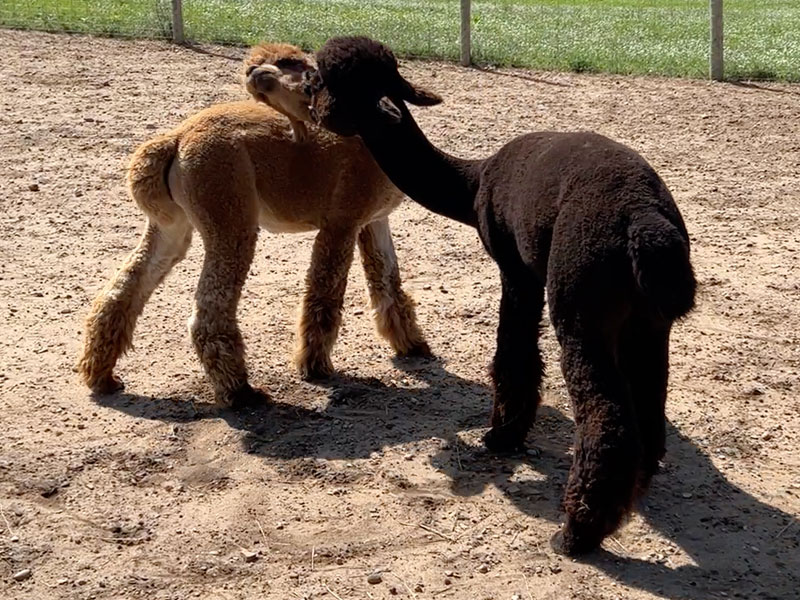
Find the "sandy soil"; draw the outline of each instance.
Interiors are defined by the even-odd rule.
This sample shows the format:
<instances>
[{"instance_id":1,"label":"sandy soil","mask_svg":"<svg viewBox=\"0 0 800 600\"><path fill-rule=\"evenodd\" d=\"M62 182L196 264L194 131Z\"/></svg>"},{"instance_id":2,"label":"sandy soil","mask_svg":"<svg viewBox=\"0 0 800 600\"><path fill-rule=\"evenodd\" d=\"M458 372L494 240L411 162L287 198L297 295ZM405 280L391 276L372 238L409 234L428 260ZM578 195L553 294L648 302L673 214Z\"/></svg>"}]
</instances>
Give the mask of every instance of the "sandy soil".
<instances>
[{"instance_id":1,"label":"sandy soil","mask_svg":"<svg viewBox=\"0 0 800 600\"><path fill-rule=\"evenodd\" d=\"M551 330L543 335L548 371L542 414L529 440L542 454L496 458L480 451L490 403L486 368L493 350L499 295L497 272L473 232L407 202L392 217L405 282L419 302L420 320L440 361L394 362L389 346L373 334L359 269L352 270L344 326L333 358L342 375L326 386L300 383L289 362L295 311L311 249L311 235L263 235L240 310L254 383L270 390L276 403L263 411L236 414L215 409L185 329L202 256L198 242L148 305L137 329L136 348L119 366L128 388L118 395L93 400L72 372L89 301L136 242L144 220L123 189L124 162L136 145L205 105L242 96L237 77L239 50L207 48L205 53L158 43L0 31L0 316L0 597L18 599L314 598L609 599L797 598L800 588L800 213L800 87L774 84L738 85L662 79L469 70L421 61L405 65L408 76L446 95L446 105L417 111L422 126L440 146L463 155L483 156L516 134L537 129L593 129L627 143L648 158L674 192L690 230L700 287L698 309L673 332L667 459L640 511L601 550L579 563L555 556L546 542L562 520L559 503L569 463L573 427ZM27 568L32 576L19 582L13 576ZM377 570L382 582L366 581Z\"/></svg>"}]
</instances>

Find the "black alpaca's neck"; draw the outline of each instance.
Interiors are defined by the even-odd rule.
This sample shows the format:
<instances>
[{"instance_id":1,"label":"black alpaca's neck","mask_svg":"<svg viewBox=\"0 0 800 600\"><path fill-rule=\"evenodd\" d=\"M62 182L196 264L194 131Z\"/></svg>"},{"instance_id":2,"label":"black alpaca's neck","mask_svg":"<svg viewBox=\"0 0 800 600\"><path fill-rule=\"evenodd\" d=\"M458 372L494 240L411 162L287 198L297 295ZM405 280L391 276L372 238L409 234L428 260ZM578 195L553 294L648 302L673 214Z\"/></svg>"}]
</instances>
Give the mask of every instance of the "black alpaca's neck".
<instances>
[{"instance_id":1,"label":"black alpaca's neck","mask_svg":"<svg viewBox=\"0 0 800 600\"><path fill-rule=\"evenodd\" d=\"M480 180L480 168L482 161L461 159L443 152L430 143L413 118L404 103L399 102L403 120L399 123L387 123L381 118L361 129L360 135L378 164L396 186L412 199L433 212L474 227L478 226L474 203Z\"/></svg>"}]
</instances>

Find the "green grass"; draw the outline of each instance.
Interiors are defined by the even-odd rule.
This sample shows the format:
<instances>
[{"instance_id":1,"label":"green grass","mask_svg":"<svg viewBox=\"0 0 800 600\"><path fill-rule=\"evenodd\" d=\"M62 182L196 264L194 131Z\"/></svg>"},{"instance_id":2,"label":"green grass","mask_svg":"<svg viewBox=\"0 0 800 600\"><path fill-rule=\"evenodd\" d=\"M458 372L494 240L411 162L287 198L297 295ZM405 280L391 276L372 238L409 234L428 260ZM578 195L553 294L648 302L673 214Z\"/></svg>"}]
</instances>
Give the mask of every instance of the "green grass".
<instances>
[{"instance_id":1,"label":"green grass","mask_svg":"<svg viewBox=\"0 0 800 600\"><path fill-rule=\"evenodd\" d=\"M476 0L473 4L473 54L477 63L522 66L544 69L705 77L708 70L708 0ZM456 59L459 52L459 0L184 0L185 31L190 40L247 44L264 39L288 40L313 49L333 34L367 34L386 42L400 55ZM733 78L761 78L800 81L800 0L725 0L726 77ZM138 37L170 37L170 0L0 0L0 26Z\"/></svg>"}]
</instances>

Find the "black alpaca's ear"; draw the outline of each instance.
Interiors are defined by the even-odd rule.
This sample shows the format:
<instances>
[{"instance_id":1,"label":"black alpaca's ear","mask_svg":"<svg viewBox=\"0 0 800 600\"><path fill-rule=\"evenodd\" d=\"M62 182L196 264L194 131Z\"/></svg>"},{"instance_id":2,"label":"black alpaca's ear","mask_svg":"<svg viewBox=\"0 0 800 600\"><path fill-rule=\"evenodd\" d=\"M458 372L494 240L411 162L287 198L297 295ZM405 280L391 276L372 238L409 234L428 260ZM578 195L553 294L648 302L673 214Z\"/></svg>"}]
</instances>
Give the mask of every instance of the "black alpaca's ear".
<instances>
[{"instance_id":1,"label":"black alpaca's ear","mask_svg":"<svg viewBox=\"0 0 800 600\"><path fill-rule=\"evenodd\" d=\"M431 106L439 104L443 101L441 97L433 92L414 85L401 77L401 85L400 96L406 101L412 104L422 106Z\"/></svg>"},{"instance_id":2,"label":"black alpaca's ear","mask_svg":"<svg viewBox=\"0 0 800 600\"><path fill-rule=\"evenodd\" d=\"M379 112L386 120L392 124L399 124L402 120L402 114L399 108L389 98L384 96L378 102L377 108Z\"/></svg>"}]
</instances>

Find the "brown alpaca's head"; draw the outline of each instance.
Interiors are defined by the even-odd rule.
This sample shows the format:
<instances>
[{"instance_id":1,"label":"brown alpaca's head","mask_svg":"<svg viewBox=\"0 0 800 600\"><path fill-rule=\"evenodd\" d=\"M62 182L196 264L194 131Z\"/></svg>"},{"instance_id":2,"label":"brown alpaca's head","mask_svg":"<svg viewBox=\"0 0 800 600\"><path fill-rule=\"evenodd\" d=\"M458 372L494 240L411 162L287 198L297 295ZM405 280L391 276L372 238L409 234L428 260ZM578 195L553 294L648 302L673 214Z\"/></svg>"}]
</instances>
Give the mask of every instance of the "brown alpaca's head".
<instances>
[{"instance_id":1,"label":"brown alpaca's head","mask_svg":"<svg viewBox=\"0 0 800 600\"><path fill-rule=\"evenodd\" d=\"M411 84L399 74L396 58L390 49L381 43L366 37L336 37L328 40L316 54L318 70L307 73L308 85L307 91L311 96L311 111L313 120L331 131L346 136L355 135L374 124L397 124L403 120L404 101L417 105L428 106L438 104L442 101L438 95Z\"/></svg>"},{"instance_id":2,"label":"brown alpaca's head","mask_svg":"<svg viewBox=\"0 0 800 600\"><path fill-rule=\"evenodd\" d=\"M312 121L309 112L310 97L306 92L303 75L315 69L313 58L296 46L280 43L261 44L252 48L244 60L245 85L247 90L257 101L265 103L288 117L293 121Z\"/></svg>"}]
</instances>

